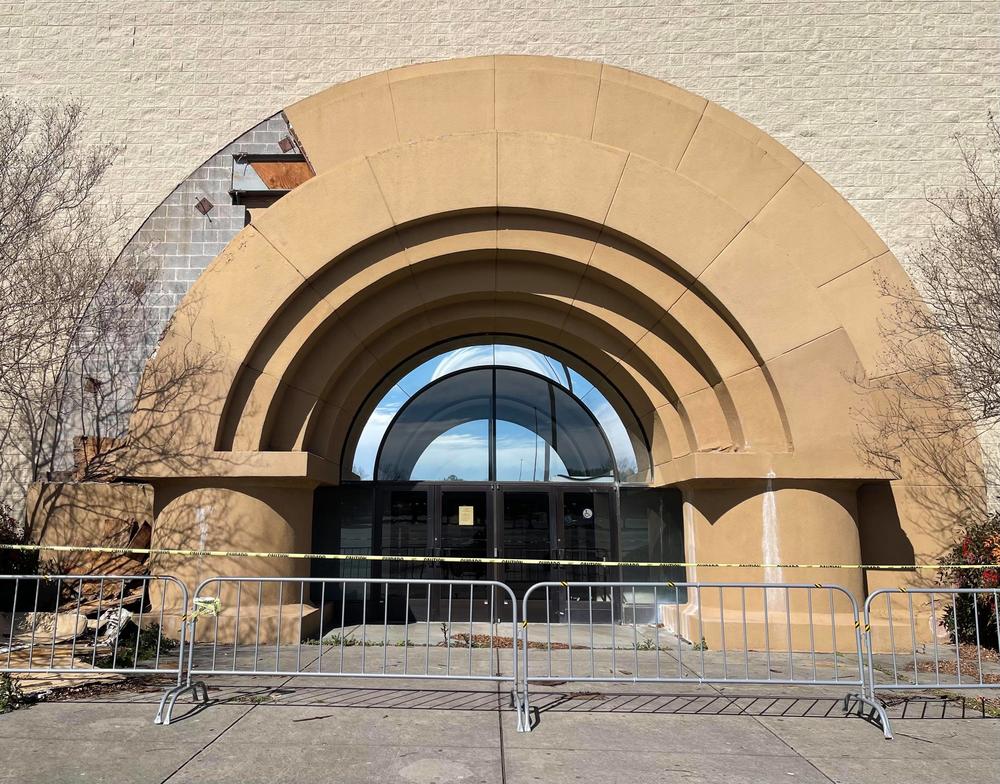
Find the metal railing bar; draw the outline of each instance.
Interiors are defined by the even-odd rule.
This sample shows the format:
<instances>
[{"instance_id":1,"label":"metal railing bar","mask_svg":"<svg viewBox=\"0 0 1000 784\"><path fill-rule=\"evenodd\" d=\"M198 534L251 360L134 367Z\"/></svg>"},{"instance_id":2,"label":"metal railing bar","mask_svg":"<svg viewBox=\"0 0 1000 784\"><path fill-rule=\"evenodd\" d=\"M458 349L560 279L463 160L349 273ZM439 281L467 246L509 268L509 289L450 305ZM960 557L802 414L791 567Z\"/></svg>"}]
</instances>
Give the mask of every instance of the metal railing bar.
<instances>
[{"instance_id":1,"label":"metal railing bar","mask_svg":"<svg viewBox=\"0 0 1000 784\"><path fill-rule=\"evenodd\" d=\"M723 657L723 670L724 676L728 678L728 654L726 638L725 604L724 599L724 590L721 586L718 588L719 596L720 620L721 645Z\"/></svg>"},{"instance_id":2,"label":"metal railing bar","mask_svg":"<svg viewBox=\"0 0 1000 784\"><path fill-rule=\"evenodd\" d=\"M700 587L697 590L697 607L699 630L699 639L697 645L700 656L701 667L700 672L701 676L704 676L706 672L705 653L706 646L701 642L704 638L705 630L703 618L703 593Z\"/></svg>"},{"instance_id":3,"label":"metal railing bar","mask_svg":"<svg viewBox=\"0 0 1000 784\"><path fill-rule=\"evenodd\" d=\"M301 651L303 631L304 613L304 590L305 584L300 581L299 612L299 617L296 650L296 669L301 671ZM322 622L323 609L321 605L320 610L320 622ZM322 643L319 644L320 655L322 655Z\"/></svg>"},{"instance_id":4,"label":"metal railing bar","mask_svg":"<svg viewBox=\"0 0 1000 784\"><path fill-rule=\"evenodd\" d=\"M319 648L319 656L316 661L318 674L323 672L323 663L322 659L324 652L324 627L326 603L325 597L327 584L325 581L321 586L320 610L318 636Z\"/></svg>"},{"instance_id":5,"label":"metal railing bar","mask_svg":"<svg viewBox=\"0 0 1000 784\"><path fill-rule=\"evenodd\" d=\"M403 669L404 673L408 672L409 627L410 583L408 583L405 590L404 607L404 645L403 643L404 656Z\"/></svg>"},{"instance_id":6,"label":"metal railing bar","mask_svg":"<svg viewBox=\"0 0 1000 784\"><path fill-rule=\"evenodd\" d=\"M635 663L635 675L638 677L640 668L639 657L639 648L637 626L637 615L638 611L637 604L637 594L634 585L631 592L632 600L632 616L633 638L633 646L635 655L634 659Z\"/></svg>"},{"instance_id":7,"label":"metal railing bar","mask_svg":"<svg viewBox=\"0 0 1000 784\"><path fill-rule=\"evenodd\" d=\"M745 666L745 677L750 678L749 657L748 627L747 622L746 595L746 586L741 586L741 599L742 619L744 660Z\"/></svg>"},{"instance_id":8,"label":"metal railing bar","mask_svg":"<svg viewBox=\"0 0 1000 784\"><path fill-rule=\"evenodd\" d=\"M367 647L367 619L368 621L367 610L368 586L366 583L362 590L362 602L361 625L362 634L361 651L361 669L362 675L366 670L366 663L365 659Z\"/></svg>"},{"instance_id":9,"label":"metal railing bar","mask_svg":"<svg viewBox=\"0 0 1000 784\"><path fill-rule=\"evenodd\" d=\"M241 604L243 589L242 583L238 583L236 587L237 589L237 598L235 614L234 635L234 642L233 671L236 672L236 653L239 648L239 629L241 613ZM221 585L218 585L218 592L221 596Z\"/></svg>"},{"instance_id":10,"label":"metal railing bar","mask_svg":"<svg viewBox=\"0 0 1000 784\"><path fill-rule=\"evenodd\" d=\"M837 642L837 634L836 611L834 595L835 591L827 587L827 592L830 600L831 616L831 637L834 654L833 660L834 662L834 672L835 678L839 679L839 661L836 653L839 649ZM855 618L857 618L857 613L855 607Z\"/></svg>"},{"instance_id":11,"label":"metal railing bar","mask_svg":"<svg viewBox=\"0 0 1000 784\"><path fill-rule=\"evenodd\" d=\"M811 590L806 592L807 604L807 613L809 621L809 629L810 647L812 662L812 669L813 679L815 680L817 676L817 654L815 642L814 617L813 608L813 593Z\"/></svg>"},{"instance_id":12,"label":"metal railing bar","mask_svg":"<svg viewBox=\"0 0 1000 784\"><path fill-rule=\"evenodd\" d=\"M473 623L474 593L474 585L470 585L469 612L468 656L469 660L469 675L472 675L473 669L473 634L474 630Z\"/></svg>"},{"instance_id":13,"label":"metal railing bar","mask_svg":"<svg viewBox=\"0 0 1000 784\"><path fill-rule=\"evenodd\" d=\"M281 637L283 594L284 581L278 582L277 621L277 625L275 641L275 669L280 669L280 645Z\"/></svg>"},{"instance_id":14,"label":"metal railing bar","mask_svg":"<svg viewBox=\"0 0 1000 784\"><path fill-rule=\"evenodd\" d=\"M57 584L54 601L52 632L49 666L54 666L56 640L57 636L58 628L59 604L61 591L62 578L57 578Z\"/></svg>"},{"instance_id":15,"label":"metal railing bar","mask_svg":"<svg viewBox=\"0 0 1000 784\"><path fill-rule=\"evenodd\" d=\"M262 604L263 579L258 581L258 592L257 611L255 631L254 662L254 672L256 672L259 658L259 648Z\"/></svg>"},{"instance_id":16,"label":"metal railing bar","mask_svg":"<svg viewBox=\"0 0 1000 784\"><path fill-rule=\"evenodd\" d=\"M768 584L764 584L762 589L763 595L764 631L766 664L769 677L772 670L771 656L770 635L769 606Z\"/></svg>"},{"instance_id":17,"label":"metal railing bar","mask_svg":"<svg viewBox=\"0 0 1000 784\"><path fill-rule=\"evenodd\" d=\"M388 649L387 645L388 641L388 620L389 598L389 590L387 585L384 594L384 607L383 628L384 632L383 637L383 674L387 669L387 665Z\"/></svg>"},{"instance_id":18,"label":"metal railing bar","mask_svg":"<svg viewBox=\"0 0 1000 784\"><path fill-rule=\"evenodd\" d=\"M784 591L786 626L786 639L788 651L788 659L789 677L794 679L794 670L792 638L790 598L790 589L785 587Z\"/></svg>"}]
</instances>

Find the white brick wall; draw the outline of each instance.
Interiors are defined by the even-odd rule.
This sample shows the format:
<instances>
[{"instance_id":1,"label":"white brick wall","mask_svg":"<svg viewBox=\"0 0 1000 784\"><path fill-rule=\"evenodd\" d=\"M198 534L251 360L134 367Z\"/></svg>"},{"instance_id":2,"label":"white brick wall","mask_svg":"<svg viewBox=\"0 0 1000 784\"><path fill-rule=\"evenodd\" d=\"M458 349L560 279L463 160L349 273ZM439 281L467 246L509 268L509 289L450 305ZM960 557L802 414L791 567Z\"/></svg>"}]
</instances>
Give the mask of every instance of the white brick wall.
<instances>
[{"instance_id":1,"label":"white brick wall","mask_svg":"<svg viewBox=\"0 0 1000 784\"><path fill-rule=\"evenodd\" d=\"M957 132L975 133L989 108L997 108L1000 85L1000 3L995 0L831 0L827 2L699 2L568 0L346 0L257 0L0 0L0 90L31 98L74 95L91 103L90 134L127 143L126 155L116 174L116 191L136 209L135 227L182 179L225 144L286 105L337 82L409 62L486 53L537 53L598 59L671 81L724 105L771 133L813 166L857 206L898 254L925 235L928 212L921 201L926 188L954 183L957 169L951 137Z\"/></svg>"}]
</instances>

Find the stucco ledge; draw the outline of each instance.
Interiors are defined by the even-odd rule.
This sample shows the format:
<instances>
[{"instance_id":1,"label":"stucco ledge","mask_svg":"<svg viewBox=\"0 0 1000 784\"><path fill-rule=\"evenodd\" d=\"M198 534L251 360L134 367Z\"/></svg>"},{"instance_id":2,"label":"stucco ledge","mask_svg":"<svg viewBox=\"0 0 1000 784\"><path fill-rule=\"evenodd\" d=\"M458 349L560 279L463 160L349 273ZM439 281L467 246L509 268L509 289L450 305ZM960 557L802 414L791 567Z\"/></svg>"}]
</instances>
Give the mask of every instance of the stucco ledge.
<instances>
[{"instance_id":1,"label":"stucco ledge","mask_svg":"<svg viewBox=\"0 0 1000 784\"><path fill-rule=\"evenodd\" d=\"M771 477L786 480L841 480L862 482L897 480L899 476L873 466L866 466L857 461L830 456L829 460L817 460L813 455L806 460L791 453L740 453L706 452L684 455L656 467L654 484L659 486L732 480L766 480Z\"/></svg>"},{"instance_id":2,"label":"stucco ledge","mask_svg":"<svg viewBox=\"0 0 1000 784\"><path fill-rule=\"evenodd\" d=\"M129 450L121 455L116 462L120 478L141 481L149 481L173 479L240 479L249 478L303 480L323 484L339 484L339 465L313 453L300 451L250 452L217 451L194 455L163 456L140 450Z\"/></svg>"}]
</instances>

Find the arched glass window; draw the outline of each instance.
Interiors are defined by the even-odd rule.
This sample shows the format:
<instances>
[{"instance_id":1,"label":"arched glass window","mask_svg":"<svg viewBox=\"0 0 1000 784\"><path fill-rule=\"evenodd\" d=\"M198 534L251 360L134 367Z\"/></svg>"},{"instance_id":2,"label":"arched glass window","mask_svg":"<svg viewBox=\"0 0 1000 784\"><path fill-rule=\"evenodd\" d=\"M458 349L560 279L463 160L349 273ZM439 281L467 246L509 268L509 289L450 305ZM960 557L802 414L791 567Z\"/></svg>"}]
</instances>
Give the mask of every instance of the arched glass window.
<instances>
[{"instance_id":1,"label":"arched glass window","mask_svg":"<svg viewBox=\"0 0 1000 784\"><path fill-rule=\"evenodd\" d=\"M614 481L617 469L611 447L597 420L576 397L547 377L526 370L504 367L464 369L439 378L411 398L400 410L388 427L376 460L376 478L380 480L549 481Z\"/></svg>"},{"instance_id":2,"label":"arched glass window","mask_svg":"<svg viewBox=\"0 0 1000 784\"><path fill-rule=\"evenodd\" d=\"M492 340L416 357L376 390L352 428L344 453L343 478L407 481L612 481L645 483L649 479L650 463L646 439L632 411L613 387L581 366L581 371L539 350Z\"/></svg>"}]
</instances>

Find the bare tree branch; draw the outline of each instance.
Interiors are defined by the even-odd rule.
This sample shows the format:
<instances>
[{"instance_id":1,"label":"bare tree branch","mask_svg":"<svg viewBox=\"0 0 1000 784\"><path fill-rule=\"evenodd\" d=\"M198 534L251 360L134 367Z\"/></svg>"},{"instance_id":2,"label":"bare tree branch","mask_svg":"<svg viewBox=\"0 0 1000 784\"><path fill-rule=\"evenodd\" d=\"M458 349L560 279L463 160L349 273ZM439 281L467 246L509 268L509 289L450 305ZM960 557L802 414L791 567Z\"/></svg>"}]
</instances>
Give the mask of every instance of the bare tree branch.
<instances>
[{"instance_id":1,"label":"bare tree branch","mask_svg":"<svg viewBox=\"0 0 1000 784\"><path fill-rule=\"evenodd\" d=\"M966 181L957 191L929 198L937 216L929 240L906 260L915 284L914 288L877 277L879 288L893 305L880 327L886 344L885 363L893 372L863 381L877 403L866 417L866 433L860 440L864 457L886 469L895 466L901 455L917 463L924 474L957 488L970 486L970 459L990 471L991 455L980 450L980 439L989 439L1000 423L1000 124L990 115L983 139L957 138Z\"/></svg>"},{"instance_id":2,"label":"bare tree branch","mask_svg":"<svg viewBox=\"0 0 1000 784\"><path fill-rule=\"evenodd\" d=\"M0 96L0 479L9 498L21 492L25 484L67 467L71 452L69 441L73 434L123 436L133 404L134 385L144 360L145 304L157 271L143 253L118 253L127 217L119 205L100 197L109 171L120 152L114 145L85 145L82 134L84 111L77 103L54 103L36 107Z\"/></svg>"}]
</instances>

